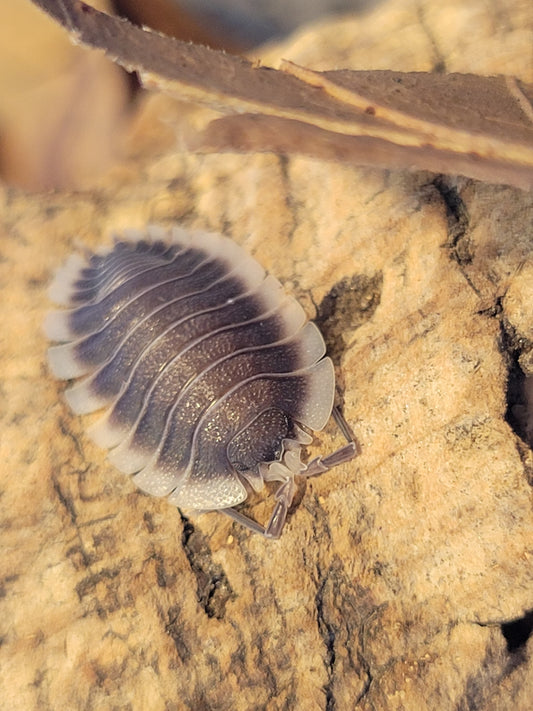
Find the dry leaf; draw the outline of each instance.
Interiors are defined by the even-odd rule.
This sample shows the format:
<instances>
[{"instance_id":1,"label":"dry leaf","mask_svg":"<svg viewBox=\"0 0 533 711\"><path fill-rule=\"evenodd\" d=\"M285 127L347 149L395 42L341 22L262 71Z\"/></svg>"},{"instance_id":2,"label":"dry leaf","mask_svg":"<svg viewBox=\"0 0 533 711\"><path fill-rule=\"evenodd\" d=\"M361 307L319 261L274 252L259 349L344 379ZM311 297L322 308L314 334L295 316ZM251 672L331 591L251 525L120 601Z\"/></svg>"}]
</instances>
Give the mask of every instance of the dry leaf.
<instances>
[{"instance_id":1,"label":"dry leaf","mask_svg":"<svg viewBox=\"0 0 533 711\"><path fill-rule=\"evenodd\" d=\"M182 99L204 104L227 114L252 114L221 119L192 143L197 150L270 150L344 160L357 164L407 168L459 174L497 183L506 183L525 188L533 187L533 87L514 78L387 72L357 72L353 71L317 72L285 62L280 70L254 65L245 60L134 27L125 21L111 17L75 0L33 0L66 27L79 42L103 50L126 69L138 71L145 85L169 92Z\"/></svg>"}]
</instances>

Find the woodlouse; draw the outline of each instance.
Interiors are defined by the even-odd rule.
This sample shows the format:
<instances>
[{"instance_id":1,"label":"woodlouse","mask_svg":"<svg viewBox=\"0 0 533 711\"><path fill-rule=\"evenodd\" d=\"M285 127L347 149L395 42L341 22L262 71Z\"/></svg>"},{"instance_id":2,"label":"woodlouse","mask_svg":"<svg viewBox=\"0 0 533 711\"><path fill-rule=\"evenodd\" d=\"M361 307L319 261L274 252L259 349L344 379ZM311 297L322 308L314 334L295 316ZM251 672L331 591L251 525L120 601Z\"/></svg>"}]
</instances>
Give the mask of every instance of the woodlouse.
<instances>
[{"instance_id":1,"label":"woodlouse","mask_svg":"<svg viewBox=\"0 0 533 711\"><path fill-rule=\"evenodd\" d=\"M53 301L69 309L48 313L44 329L51 340L62 344L49 348L49 362L54 375L65 380L85 376L66 391L66 397L74 412L82 414L108 408L88 432L99 445L110 450L109 459L121 470L132 475L139 488L183 508L201 511L219 510L267 537L279 537L295 491L294 475L314 475L355 456L355 444L340 413L334 413L349 443L326 458L319 457L306 467L300 460L301 447L312 440L305 428L321 431L332 413L335 384L332 361L325 356L324 339L295 299L286 295L280 283L234 242L221 235L151 227L143 233L131 232L115 239L113 246L96 253L74 255L59 269L49 291ZM265 528L232 508L247 498L247 486L260 491L265 481L281 481L270 521Z\"/></svg>"}]
</instances>

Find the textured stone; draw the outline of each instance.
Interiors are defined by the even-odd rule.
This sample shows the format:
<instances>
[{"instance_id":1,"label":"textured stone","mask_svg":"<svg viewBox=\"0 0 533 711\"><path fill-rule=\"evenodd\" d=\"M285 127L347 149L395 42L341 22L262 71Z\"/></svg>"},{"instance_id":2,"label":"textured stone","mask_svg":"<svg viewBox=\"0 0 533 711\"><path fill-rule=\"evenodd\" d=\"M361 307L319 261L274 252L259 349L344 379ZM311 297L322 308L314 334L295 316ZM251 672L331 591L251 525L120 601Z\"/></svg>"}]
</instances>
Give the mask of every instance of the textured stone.
<instances>
[{"instance_id":1,"label":"textured stone","mask_svg":"<svg viewBox=\"0 0 533 711\"><path fill-rule=\"evenodd\" d=\"M531 478L531 449L509 413L528 400L519 364L529 353L533 319L528 298L533 248L533 196L517 190L426 174L391 173L268 155L191 155L179 153L167 127L174 116L178 134L182 107L155 97L132 139L132 157L92 190L75 194L25 194L4 188L0 196L0 286L4 308L0 347L0 427L2 556L0 562L0 683L6 709L115 708L148 709L529 709L532 691L531 638L533 600ZM45 365L46 342L41 330L49 278L77 242L99 245L116 229L142 226L148 221L220 230L243 244L299 298L310 315L318 315L338 369L340 402L362 448L355 461L302 484L281 541L265 541L213 513L190 519L164 501L142 495L84 435L85 421L71 415ZM438 37L447 69L461 46L465 70L483 71L466 60L486 44L492 47L497 16L499 45L507 47L505 70L524 76L530 69L518 43L533 27L529 3L494 5L470 2L471 36L462 3L449 4L444 27L433 2L415 12L411 3L388 2L363 21L366 48L382 46L380 61L397 69L431 68L434 57L430 41L412 44L413 61L403 66L405 17L411 17L410 33ZM352 22L340 40L342 26L317 26L308 35L330 65L355 66L362 48ZM309 451L309 456L331 451L343 441L332 422ZM246 511L264 522L273 501L254 495ZM164 142L158 133L156 106L165 117ZM451 36L463 27L460 42Z\"/></svg>"}]
</instances>

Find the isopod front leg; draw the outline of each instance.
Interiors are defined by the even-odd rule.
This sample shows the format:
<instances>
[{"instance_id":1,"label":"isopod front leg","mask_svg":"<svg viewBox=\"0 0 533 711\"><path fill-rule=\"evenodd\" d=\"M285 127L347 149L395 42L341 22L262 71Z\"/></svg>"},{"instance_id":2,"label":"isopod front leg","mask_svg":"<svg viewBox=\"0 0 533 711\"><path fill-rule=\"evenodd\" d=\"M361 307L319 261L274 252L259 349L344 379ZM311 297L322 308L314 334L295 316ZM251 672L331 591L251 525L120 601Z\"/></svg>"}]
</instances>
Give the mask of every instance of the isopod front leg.
<instances>
[{"instance_id":1,"label":"isopod front leg","mask_svg":"<svg viewBox=\"0 0 533 711\"><path fill-rule=\"evenodd\" d=\"M275 495L276 503L269 521L266 527L262 526L254 520L246 516L233 508L220 509L220 511L245 527L270 539L275 539L279 538L283 529L286 520L287 514L293 499L295 490L294 478L290 477L280 485Z\"/></svg>"},{"instance_id":2,"label":"isopod front leg","mask_svg":"<svg viewBox=\"0 0 533 711\"><path fill-rule=\"evenodd\" d=\"M266 529L261 525L254 520L241 513L233 508L226 508L224 509L220 509L219 511L227 516L244 527L254 532L264 536L266 535Z\"/></svg>"},{"instance_id":3,"label":"isopod front leg","mask_svg":"<svg viewBox=\"0 0 533 711\"><path fill-rule=\"evenodd\" d=\"M341 464L349 461L353 459L357 453L357 447L355 442L351 442L336 450L331 455L317 457L310 462L306 470L302 472L302 475L308 477L312 477L325 472Z\"/></svg>"},{"instance_id":4,"label":"isopod front leg","mask_svg":"<svg viewBox=\"0 0 533 711\"><path fill-rule=\"evenodd\" d=\"M265 537L275 539L280 537L283 528L286 520L287 514L293 499L295 491L295 486L293 477L291 477L279 487L275 495L276 503L270 519L265 530Z\"/></svg>"},{"instance_id":5,"label":"isopod front leg","mask_svg":"<svg viewBox=\"0 0 533 711\"><path fill-rule=\"evenodd\" d=\"M332 413L337 425L346 439L348 443L336 450L332 454L325 456L320 456L312 460L308 465L306 470L301 474L307 477L316 476L336 466L349 461L355 457L359 452L358 446L354 435L346 420L338 408L334 407Z\"/></svg>"}]
</instances>

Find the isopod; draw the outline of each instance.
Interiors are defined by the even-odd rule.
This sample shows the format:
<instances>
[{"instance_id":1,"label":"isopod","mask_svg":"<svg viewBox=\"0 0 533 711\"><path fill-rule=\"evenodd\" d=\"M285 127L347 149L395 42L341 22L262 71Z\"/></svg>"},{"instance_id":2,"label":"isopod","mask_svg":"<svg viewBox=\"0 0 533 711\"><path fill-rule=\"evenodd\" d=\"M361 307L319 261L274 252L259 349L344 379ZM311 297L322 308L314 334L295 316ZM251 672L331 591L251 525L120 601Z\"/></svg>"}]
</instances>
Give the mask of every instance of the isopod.
<instances>
[{"instance_id":1,"label":"isopod","mask_svg":"<svg viewBox=\"0 0 533 711\"><path fill-rule=\"evenodd\" d=\"M83 414L105 409L102 416L88 430L95 443L110 450L109 459L118 469L131 475L141 490L167 499L180 508L196 511L220 510L268 538L279 538L295 492L295 475L313 476L353 457L357 448L339 411L333 411L349 443L329 456L313 460L308 466L301 462L301 448L312 441L309 432L322 430L332 413L335 387L334 370L318 327L307 318L300 304L284 292L282 285L231 239L211 233L149 227L143 233L134 231L116 237L113 245L98 252L72 255L58 271L50 287L50 298L64 309L48 313L44 331L55 344L48 351L49 366L56 378L77 380L64 394L74 413ZM250 488L258 492L267 481L280 481L272 516L265 528L233 508L246 499Z\"/></svg>"}]
</instances>

